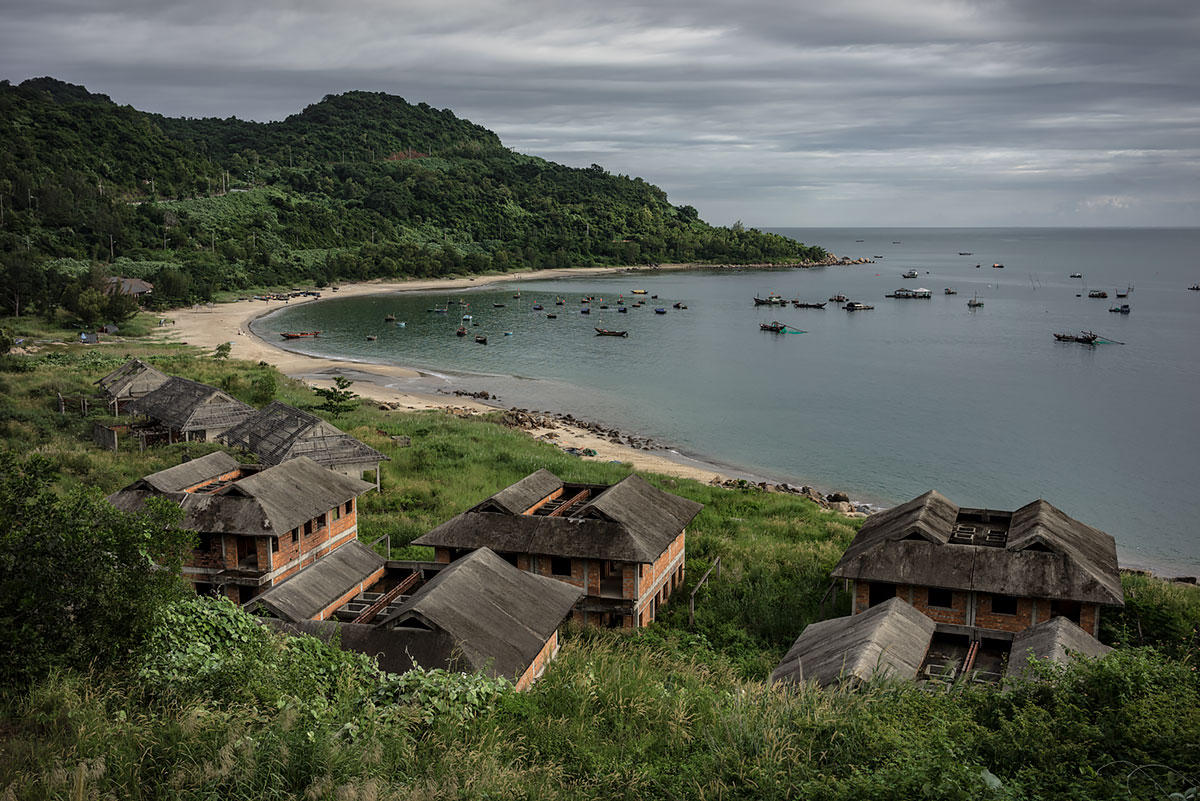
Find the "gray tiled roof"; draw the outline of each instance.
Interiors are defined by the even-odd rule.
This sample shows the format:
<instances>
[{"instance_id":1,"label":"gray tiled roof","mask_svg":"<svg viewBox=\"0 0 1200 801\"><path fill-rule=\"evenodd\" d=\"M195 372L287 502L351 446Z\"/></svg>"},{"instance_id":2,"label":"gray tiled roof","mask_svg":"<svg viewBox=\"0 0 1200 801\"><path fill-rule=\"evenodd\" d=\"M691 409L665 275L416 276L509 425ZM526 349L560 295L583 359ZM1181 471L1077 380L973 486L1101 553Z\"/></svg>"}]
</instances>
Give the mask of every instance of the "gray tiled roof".
<instances>
[{"instance_id":1,"label":"gray tiled roof","mask_svg":"<svg viewBox=\"0 0 1200 801\"><path fill-rule=\"evenodd\" d=\"M260 606L281 619L291 621L310 620L332 603L345 595L386 564L384 557L356 540L343 545L250 601L244 608L251 612Z\"/></svg>"},{"instance_id":2,"label":"gray tiled roof","mask_svg":"<svg viewBox=\"0 0 1200 801\"><path fill-rule=\"evenodd\" d=\"M220 435L218 439L229 445L242 448L257 455L262 464L278 464L298 456L305 456L326 467L369 462L378 463L386 459L384 455L322 419L278 401L275 401Z\"/></svg>"},{"instance_id":3,"label":"gray tiled roof","mask_svg":"<svg viewBox=\"0 0 1200 801\"><path fill-rule=\"evenodd\" d=\"M201 383L178 377L171 377L159 387L130 403L126 409L131 413L145 416L183 432L232 427L255 413L255 409L218 389Z\"/></svg>"}]
</instances>

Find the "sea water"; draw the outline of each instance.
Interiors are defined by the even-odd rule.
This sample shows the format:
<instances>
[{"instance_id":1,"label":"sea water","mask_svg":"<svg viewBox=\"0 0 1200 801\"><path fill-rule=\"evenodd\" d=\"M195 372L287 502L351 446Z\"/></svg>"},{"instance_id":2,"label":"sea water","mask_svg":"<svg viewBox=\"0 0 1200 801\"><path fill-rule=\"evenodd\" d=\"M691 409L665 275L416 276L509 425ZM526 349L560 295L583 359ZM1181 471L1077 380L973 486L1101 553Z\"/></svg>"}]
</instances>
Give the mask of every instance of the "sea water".
<instances>
[{"instance_id":1,"label":"sea water","mask_svg":"<svg viewBox=\"0 0 1200 801\"><path fill-rule=\"evenodd\" d=\"M897 504L933 487L961 505L1011 510L1039 497L1116 537L1123 561L1169 572L1194 573L1200 568L1198 477L1200 464L1200 293L1186 289L1200 280L1200 229L775 229L843 256L872 258L871 264L807 269L660 271L553 280L516 280L471 291L386 294L329 300L286 309L255 322L254 331L280 344L279 331L319 329L321 337L286 344L307 353L418 367L440 376L430 382L495 393L506 406L563 411L653 438L691 456L755 475L845 491L855 498L882 504ZM831 301L823 310L755 306L751 298L771 294L819 303L838 293L876 308L849 313ZM1054 341L1053 332L1094 331L1112 343L1089 346ZM929 300L884 299L898 287L932 289ZM774 334L761 331L758 324L777 320L802 333ZM628 331L627 338L596 337L595 327ZM1117 302L1131 305L1128 316L1108 311ZM469 337L454 336L466 313ZM1109 299L1089 299L1090 290L1105 290ZM985 305L972 311L966 302L976 297ZM914 281L900 278L910 268L919 271ZM474 343L477 332L488 336L487 346ZM406 326L384 323L387 313Z\"/></svg>"}]
</instances>

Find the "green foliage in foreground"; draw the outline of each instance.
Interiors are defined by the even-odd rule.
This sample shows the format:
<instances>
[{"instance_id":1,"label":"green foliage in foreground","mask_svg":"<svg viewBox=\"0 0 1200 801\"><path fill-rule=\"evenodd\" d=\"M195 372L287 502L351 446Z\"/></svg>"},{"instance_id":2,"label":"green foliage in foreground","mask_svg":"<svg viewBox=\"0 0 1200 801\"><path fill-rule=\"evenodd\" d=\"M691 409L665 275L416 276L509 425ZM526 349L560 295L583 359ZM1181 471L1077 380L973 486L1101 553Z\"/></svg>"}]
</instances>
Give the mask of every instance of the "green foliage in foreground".
<instances>
[{"instance_id":1,"label":"green foliage in foreground","mask_svg":"<svg viewBox=\"0 0 1200 801\"><path fill-rule=\"evenodd\" d=\"M1200 683L1195 636L1200 589L1127 576L1127 610L1105 616L1105 638L1122 646L1105 660L1039 669L1040 678L1005 690L969 685L933 694L908 684L879 681L857 692L771 689L763 679L805 624L817 617L831 567L855 532L854 523L793 497L717 488L653 475L657 485L707 504L689 529L687 579L652 628L637 632L569 629L559 656L534 688L518 695L503 681L427 669L397 677L381 674L371 661L311 638L284 639L225 602L175 596L165 589L135 631L92 633L96 654L123 649L124 659L96 660L83 648L66 649L19 689L6 668L0 699L0 798L356 799L381 798L729 798L1162 799L1200 784ZM12 476L53 476L58 500L41 498L52 509L81 509L94 538L139 542L146 523L97 514L85 499L215 447L209 443L111 454L88 442L89 419L55 414L52 388L80 392L132 352L164 370L226 387L241 398L270 377L281 400L312 409L320 402L312 392L265 367L231 360L221 363L180 348L125 345L6 358L0 369L0 450L38 451L37 461L6 456ZM583 461L490 422L435 413L382 412L365 403L330 420L387 454L382 493L367 494L360 507L364 540L390 533L394 555L429 556L407 544L413 537L541 466L571 481L610 482L628 474L628 466ZM723 571L698 592L695 626L687 624L686 595L719 555ZM30 594L50 567L12 576ZM26 545L20 537L9 537L0 564ZM0 637L6 666L17 639ZM74 573L83 582L102 582L102 573ZM412 447L397 448L390 436L411 436ZM23 516L28 502L8 494ZM69 540L91 554L91 541ZM53 612L69 622L74 609Z\"/></svg>"}]
</instances>

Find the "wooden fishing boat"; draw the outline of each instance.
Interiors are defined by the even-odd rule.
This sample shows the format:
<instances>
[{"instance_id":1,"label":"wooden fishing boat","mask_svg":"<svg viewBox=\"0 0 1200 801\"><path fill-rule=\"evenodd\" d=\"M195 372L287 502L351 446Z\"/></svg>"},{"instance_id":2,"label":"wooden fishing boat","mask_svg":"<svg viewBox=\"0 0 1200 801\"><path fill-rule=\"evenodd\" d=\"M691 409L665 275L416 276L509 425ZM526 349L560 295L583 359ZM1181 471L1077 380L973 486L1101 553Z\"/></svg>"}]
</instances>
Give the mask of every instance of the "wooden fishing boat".
<instances>
[{"instance_id":1,"label":"wooden fishing boat","mask_svg":"<svg viewBox=\"0 0 1200 801\"><path fill-rule=\"evenodd\" d=\"M778 294L772 293L765 299L756 296L753 298L755 306L766 305L785 305L788 301Z\"/></svg>"},{"instance_id":2,"label":"wooden fishing boat","mask_svg":"<svg viewBox=\"0 0 1200 801\"><path fill-rule=\"evenodd\" d=\"M505 304L501 303L493 303L493 307L496 308L501 308L505 307Z\"/></svg>"},{"instance_id":3,"label":"wooden fishing boat","mask_svg":"<svg viewBox=\"0 0 1200 801\"><path fill-rule=\"evenodd\" d=\"M776 321L769 323L760 323L760 330L775 333L786 333L787 325Z\"/></svg>"},{"instance_id":4,"label":"wooden fishing boat","mask_svg":"<svg viewBox=\"0 0 1200 801\"><path fill-rule=\"evenodd\" d=\"M944 289L944 295L957 295L957 290L950 287Z\"/></svg>"},{"instance_id":5,"label":"wooden fishing boat","mask_svg":"<svg viewBox=\"0 0 1200 801\"><path fill-rule=\"evenodd\" d=\"M466 337L467 331L465 326L460 325L456 330L456 335L460 337Z\"/></svg>"},{"instance_id":6,"label":"wooden fishing boat","mask_svg":"<svg viewBox=\"0 0 1200 801\"><path fill-rule=\"evenodd\" d=\"M318 337L321 331L303 331L301 332L282 332L281 336L286 339L309 338Z\"/></svg>"},{"instance_id":7,"label":"wooden fishing boat","mask_svg":"<svg viewBox=\"0 0 1200 801\"><path fill-rule=\"evenodd\" d=\"M658 307L654 309L654 310L656 314L663 314L665 315L667 313L665 308L661 307Z\"/></svg>"},{"instance_id":8,"label":"wooden fishing boat","mask_svg":"<svg viewBox=\"0 0 1200 801\"><path fill-rule=\"evenodd\" d=\"M627 337L627 331L620 331L604 329L597 327L595 329L597 336Z\"/></svg>"},{"instance_id":9,"label":"wooden fishing boat","mask_svg":"<svg viewBox=\"0 0 1200 801\"><path fill-rule=\"evenodd\" d=\"M913 279L918 278L919 273L917 269L913 268L906 271L902 273L902 279Z\"/></svg>"},{"instance_id":10,"label":"wooden fishing boat","mask_svg":"<svg viewBox=\"0 0 1200 801\"><path fill-rule=\"evenodd\" d=\"M627 313L628 309L626 307L622 306L617 309L618 313Z\"/></svg>"},{"instance_id":11,"label":"wooden fishing boat","mask_svg":"<svg viewBox=\"0 0 1200 801\"><path fill-rule=\"evenodd\" d=\"M1098 338L1097 334L1087 331L1082 331L1078 334L1062 333L1054 333L1055 340L1062 342L1074 342L1082 344L1091 345L1095 343Z\"/></svg>"},{"instance_id":12,"label":"wooden fishing boat","mask_svg":"<svg viewBox=\"0 0 1200 801\"><path fill-rule=\"evenodd\" d=\"M800 309L823 309L827 304L827 302L814 303L802 302L798 301L793 301L793 307Z\"/></svg>"},{"instance_id":13,"label":"wooden fishing boat","mask_svg":"<svg viewBox=\"0 0 1200 801\"><path fill-rule=\"evenodd\" d=\"M1094 290L1088 292L1088 297L1098 299L1106 299L1108 296L1107 292L1103 290Z\"/></svg>"},{"instance_id":14,"label":"wooden fishing boat","mask_svg":"<svg viewBox=\"0 0 1200 801\"><path fill-rule=\"evenodd\" d=\"M985 302L978 300L977 292L974 297L970 300L969 300L967 304L969 308L978 308L983 306Z\"/></svg>"},{"instance_id":15,"label":"wooden fishing boat","mask_svg":"<svg viewBox=\"0 0 1200 801\"><path fill-rule=\"evenodd\" d=\"M366 338L367 341L375 341L377 340L377 336L375 335L367 335Z\"/></svg>"},{"instance_id":16,"label":"wooden fishing boat","mask_svg":"<svg viewBox=\"0 0 1200 801\"><path fill-rule=\"evenodd\" d=\"M1003 269L1004 265L1000 263L995 263L991 266L996 269Z\"/></svg>"},{"instance_id":17,"label":"wooden fishing boat","mask_svg":"<svg viewBox=\"0 0 1200 801\"><path fill-rule=\"evenodd\" d=\"M590 314L591 309L589 308L591 307L585 307L580 310L581 314Z\"/></svg>"},{"instance_id":18,"label":"wooden fishing boat","mask_svg":"<svg viewBox=\"0 0 1200 801\"><path fill-rule=\"evenodd\" d=\"M535 310L541 311L544 308L542 304L536 304L532 307L534 311Z\"/></svg>"},{"instance_id":19,"label":"wooden fishing boat","mask_svg":"<svg viewBox=\"0 0 1200 801\"><path fill-rule=\"evenodd\" d=\"M849 298L843 294L837 294L829 297L829 302L841 303L845 303L849 301Z\"/></svg>"},{"instance_id":20,"label":"wooden fishing boat","mask_svg":"<svg viewBox=\"0 0 1200 801\"><path fill-rule=\"evenodd\" d=\"M476 335L474 339L476 343L485 345L489 342L485 335Z\"/></svg>"},{"instance_id":21,"label":"wooden fishing boat","mask_svg":"<svg viewBox=\"0 0 1200 801\"><path fill-rule=\"evenodd\" d=\"M546 315L548 320L549 319L557 319L557 314L551 313L550 313Z\"/></svg>"},{"instance_id":22,"label":"wooden fishing boat","mask_svg":"<svg viewBox=\"0 0 1200 801\"><path fill-rule=\"evenodd\" d=\"M1112 305L1109 310L1111 312L1123 314L1130 314L1130 305L1128 304Z\"/></svg>"},{"instance_id":23,"label":"wooden fishing boat","mask_svg":"<svg viewBox=\"0 0 1200 801\"><path fill-rule=\"evenodd\" d=\"M635 289L631 291L631 294L639 295L643 295L647 294L647 290L641 289Z\"/></svg>"},{"instance_id":24,"label":"wooden fishing boat","mask_svg":"<svg viewBox=\"0 0 1200 801\"><path fill-rule=\"evenodd\" d=\"M676 302L678 303L673 304L673 308L681 310L685 310L688 308L686 305Z\"/></svg>"},{"instance_id":25,"label":"wooden fishing boat","mask_svg":"<svg viewBox=\"0 0 1200 801\"><path fill-rule=\"evenodd\" d=\"M858 302L850 302L843 307L847 311L874 310L874 306L865 304Z\"/></svg>"},{"instance_id":26,"label":"wooden fishing boat","mask_svg":"<svg viewBox=\"0 0 1200 801\"><path fill-rule=\"evenodd\" d=\"M397 317L393 314L389 314L384 317L384 322L395 322Z\"/></svg>"}]
</instances>

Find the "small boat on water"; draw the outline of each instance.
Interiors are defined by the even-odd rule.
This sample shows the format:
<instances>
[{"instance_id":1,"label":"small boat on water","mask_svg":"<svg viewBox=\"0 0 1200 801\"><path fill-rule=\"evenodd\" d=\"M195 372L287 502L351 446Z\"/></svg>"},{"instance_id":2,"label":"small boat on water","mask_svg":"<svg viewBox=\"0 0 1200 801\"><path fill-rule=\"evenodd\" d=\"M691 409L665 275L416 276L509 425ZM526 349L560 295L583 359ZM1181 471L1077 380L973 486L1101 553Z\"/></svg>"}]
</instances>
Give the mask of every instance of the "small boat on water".
<instances>
[{"instance_id":1,"label":"small boat on water","mask_svg":"<svg viewBox=\"0 0 1200 801\"><path fill-rule=\"evenodd\" d=\"M1083 274L1076 272L1078 273L1073 273L1068 276L1073 279L1079 278L1079 279L1083 278Z\"/></svg>"},{"instance_id":2,"label":"small boat on water","mask_svg":"<svg viewBox=\"0 0 1200 801\"><path fill-rule=\"evenodd\" d=\"M377 336L375 335L367 335L366 337L366 341L375 341L377 340Z\"/></svg>"},{"instance_id":3,"label":"small boat on water","mask_svg":"<svg viewBox=\"0 0 1200 801\"><path fill-rule=\"evenodd\" d=\"M1187 288L1191 291L1200 291L1200 284L1194 284L1190 286Z\"/></svg>"},{"instance_id":4,"label":"small boat on water","mask_svg":"<svg viewBox=\"0 0 1200 801\"><path fill-rule=\"evenodd\" d=\"M775 333L786 333L787 325L776 321L769 323L760 323L760 330Z\"/></svg>"},{"instance_id":5,"label":"small boat on water","mask_svg":"<svg viewBox=\"0 0 1200 801\"><path fill-rule=\"evenodd\" d=\"M481 344L485 345L488 344L488 338L484 335L476 335L474 339L477 344Z\"/></svg>"},{"instance_id":6,"label":"small boat on water","mask_svg":"<svg viewBox=\"0 0 1200 801\"><path fill-rule=\"evenodd\" d=\"M456 335L460 337L466 336L467 332L466 327L460 325L456 330Z\"/></svg>"},{"instance_id":7,"label":"small boat on water","mask_svg":"<svg viewBox=\"0 0 1200 801\"><path fill-rule=\"evenodd\" d=\"M1133 286L1129 285L1124 291L1118 290L1120 289L1115 290L1115 296L1118 298L1124 298L1128 297L1133 290Z\"/></svg>"},{"instance_id":8,"label":"small boat on water","mask_svg":"<svg viewBox=\"0 0 1200 801\"><path fill-rule=\"evenodd\" d=\"M978 301L977 292L974 297L970 300L969 300L967 304L969 308L978 308L984 306L984 302L979 300Z\"/></svg>"},{"instance_id":9,"label":"small boat on water","mask_svg":"<svg viewBox=\"0 0 1200 801\"><path fill-rule=\"evenodd\" d=\"M565 300L560 297L556 297L555 305L565 305Z\"/></svg>"},{"instance_id":10,"label":"small boat on water","mask_svg":"<svg viewBox=\"0 0 1200 801\"><path fill-rule=\"evenodd\" d=\"M823 309L827 304L827 302L814 303L797 301L792 304L794 308L805 309Z\"/></svg>"},{"instance_id":11,"label":"small boat on water","mask_svg":"<svg viewBox=\"0 0 1200 801\"><path fill-rule=\"evenodd\" d=\"M622 306L617 309L618 313L627 313L628 309L626 307Z\"/></svg>"},{"instance_id":12,"label":"small boat on water","mask_svg":"<svg viewBox=\"0 0 1200 801\"><path fill-rule=\"evenodd\" d=\"M1114 305L1109 308L1110 313L1111 312L1123 314L1130 314L1130 304L1121 304L1119 305Z\"/></svg>"},{"instance_id":13,"label":"small boat on water","mask_svg":"<svg viewBox=\"0 0 1200 801\"><path fill-rule=\"evenodd\" d=\"M623 337L627 337L627 331L620 331L604 329L596 327L595 330L598 336Z\"/></svg>"},{"instance_id":14,"label":"small boat on water","mask_svg":"<svg viewBox=\"0 0 1200 801\"><path fill-rule=\"evenodd\" d=\"M673 304L673 308L681 310L685 310L689 307L681 303L677 302L677 303Z\"/></svg>"},{"instance_id":15,"label":"small boat on water","mask_svg":"<svg viewBox=\"0 0 1200 801\"><path fill-rule=\"evenodd\" d=\"M639 295L643 295L647 294L647 290L641 289L635 289L631 291L631 294Z\"/></svg>"},{"instance_id":16,"label":"small boat on water","mask_svg":"<svg viewBox=\"0 0 1200 801\"><path fill-rule=\"evenodd\" d=\"M996 269L1003 269L1004 265L1000 263L995 263L991 266Z\"/></svg>"},{"instance_id":17,"label":"small boat on water","mask_svg":"<svg viewBox=\"0 0 1200 801\"><path fill-rule=\"evenodd\" d=\"M766 305L785 305L788 301L781 296L775 293L770 293L765 300L756 296L753 298L755 306Z\"/></svg>"},{"instance_id":18,"label":"small boat on water","mask_svg":"<svg viewBox=\"0 0 1200 801\"><path fill-rule=\"evenodd\" d=\"M1076 342L1082 344L1093 345L1098 338L1098 334L1086 331L1082 331L1078 334L1062 333L1054 333L1053 335L1057 341L1064 342Z\"/></svg>"},{"instance_id":19,"label":"small boat on water","mask_svg":"<svg viewBox=\"0 0 1200 801\"><path fill-rule=\"evenodd\" d=\"M321 331L303 331L301 332L282 332L281 336L286 339L307 338L318 337Z\"/></svg>"},{"instance_id":20,"label":"small boat on water","mask_svg":"<svg viewBox=\"0 0 1200 801\"><path fill-rule=\"evenodd\" d=\"M434 307L426 310L427 312L436 313L448 313L448 307Z\"/></svg>"},{"instance_id":21,"label":"small boat on water","mask_svg":"<svg viewBox=\"0 0 1200 801\"><path fill-rule=\"evenodd\" d=\"M972 252L964 252L960 251L959 253L958 251L958 255L963 256L967 256L972 255Z\"/></svg>"},{"instance_id":22,"label":"small boat on water","mask_svg":"<svg viewBox=\"0 0 1200 801\"><path fill-rule=\"evenodd\" d=\"M893 293L885 295L886 298L903 299L928 299L932 297L931 290L924 288L913 289L899 288Z\"/></svg>"},{"instance_id":23,"label":"small boat on water","mask_svg":"<svg viewBox=\"0 0 1200 801\"><path fill-rule=\"evenodd\" d=\"M557 314L551 313L550 313L546 315L548 320L549 319L557 319Z\"/></svg>"},{"instance_id":24,"label":"small boat on water","mask_svg":"<svg viewBox=\"0 0 1200 801\"><path fill-rule=\"evenodd\" d=\"M591 309L589 308L591 307L585 307L580 310L582 315L583 314L590 314Z\"/></svg>"},{"instance_id":25,"label":"small boat on water","mask_svg":"<svg viewBox=\"0 0 1200 801\"><path fill-rule=\"evenodd\" d=\"M837 294L829 297L829 302L841 303L845 303L849 301L849 298L843 294Z\"/></svg>"},{"instance_id":26,"label":"small boat on water","mask_svg":"<svg viewBox=\"0 0 1200 801\"><path fill-rule=\"evenodd\" d=\"M495 308L501 308L505 307L505 304L501 303L494 303L493 306Z\"/></svg>"},{"instance_id":27,"label":"small boat on water","mask_svg":"<svg viewBox=\"0 0 1200 801\"><path fill-rule=\"evenodd\" d=\"M542 304L536 304L531 308L534 310L540 311L544 308Z\"/></svg>"},{"instance_id":28,"label":"small boat on water","mask_svg":"<svg viewBox=\"0 0 1200 801\"><path fill-rule=\"evenodd\" d=\"M461 319L464 321L471 321L474 317L470 314L465 314L467 315L463 315Z\"/></svg>"},{"instance_id":29,"label":"small boat on water","mask_svg":"<svg viewBox=\"0 0 1200 801\"><path fill-rule=\"evenodd\" d=\"M518 299L521 297L521 293L519 291L512 296L514 299Z\"/></svg>"},{"instance_id":30,"label":"small boat on water","mask_svg":"<svg viewBox=\"0 0 1200 801\"><path fill-rule=\"evenodd\" d=\"M656 314L666 314L667 312L665 308L661 307L658 307L654 310Z\"/></svg>"},{"instance_id":31,"label":"small boat on water","mask_svg":"<svg viewBox=\"0 0 1200 801\"><path fill-rule=\"evenodd\" d=\"M945 295L957 295L957 290L951 287L947 287L943 290Z\"/></svg>"},{"instance_id":32,"label":"small boat on water","mask_svg":"<svg viewBox=\"0 0 1200 801\"><path fill-rule=\"evenodd\" d=\"M1108 296L1107 292L1103 290L1094 290L1088 292L1088 297L1095 299L1106 299Z\"/></svg>"},{"instance_id":33,"label":"small boat on water","mask_svg":"<svg viewBox=\"0 0 1200 801\"><path fill-rule=\"evenodd\" d=\"M919 274L917 269L913 268L906 271L902 273L902 279L913 279L917 278Z\"/></svg>"},{"instance_id":34,"label":"small boat on water","mask_svg":"<svg viewBox=\"0 0 1200 801\"><path fill-rule=\"evenodd\" d=\"M858 302L850 302L843 307L847 311L874 310L874 306L865 304Z\"/></svg>"},{"instance_id":35,"label":"small boat on water","mask_svg":"<svg viewBox=\"0 0 1200 801\"><path fill-rule=\"evenodd\" d=\"M384 317L384 322L395 322L397 317L393 314L389 314Z\"/></svg>"}]
</instances>

